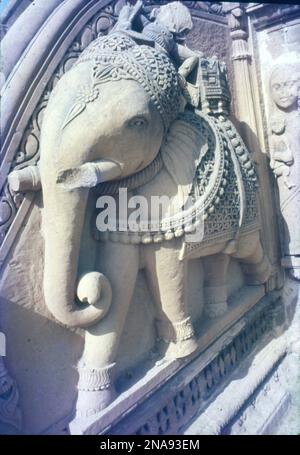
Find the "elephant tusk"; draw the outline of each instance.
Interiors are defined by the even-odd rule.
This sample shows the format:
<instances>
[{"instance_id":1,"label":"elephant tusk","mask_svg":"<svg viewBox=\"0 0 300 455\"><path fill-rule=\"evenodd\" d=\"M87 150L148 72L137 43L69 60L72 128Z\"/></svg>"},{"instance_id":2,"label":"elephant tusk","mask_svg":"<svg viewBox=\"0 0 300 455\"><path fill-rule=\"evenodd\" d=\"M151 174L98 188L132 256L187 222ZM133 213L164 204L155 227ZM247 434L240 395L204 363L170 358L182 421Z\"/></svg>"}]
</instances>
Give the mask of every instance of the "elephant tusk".
<instances>
[{"instance_id":1,"label":"elephant tusk","mask_svg":"<svg viewBox=\"0 0 300 455\"><path fill-rule=\"evenodd\" d=\"M86 163L81 166L74 168L67 169L59 172L57 179L57 183L63 185L65 189L70 190L78 188L91 188L97 185L97 184L112 180L120 176L122 171L120 166L116 163L112 161L100 161L96 162L92 162Z\"/></svg>"},{"instance_id":2,"label":"elephant tusk","mask_svg":"<svg viewBox=\"0 0 300 455\"><path fill-rule=\"evenodd\" d=\"M121 168L117 163L110 161L100 161L87 163L77 168L69 169L60 172L57 179L57 183L61 183L69 190L82 187L90 188L95 186L100 183L115 179L121 175ZM36 165L34 166L29 166L23 169L12 171L8 177L9 188L14 192L39 191L42 187L39 167Z\"/></svg>"},{"instance_id":3,"label":"elephant tusk","mask_svg":"<svg viewBox=\"0 0 300 455\"><path fill-rule=\"evenodd\" d=\"M35 166L29 166L25 168L20 170L16 170L11 172L8 177L8 181L10 189L14 192L40 191L41 187L41 180L39 168L36 164Z\"/></svg>"}]
</instances>

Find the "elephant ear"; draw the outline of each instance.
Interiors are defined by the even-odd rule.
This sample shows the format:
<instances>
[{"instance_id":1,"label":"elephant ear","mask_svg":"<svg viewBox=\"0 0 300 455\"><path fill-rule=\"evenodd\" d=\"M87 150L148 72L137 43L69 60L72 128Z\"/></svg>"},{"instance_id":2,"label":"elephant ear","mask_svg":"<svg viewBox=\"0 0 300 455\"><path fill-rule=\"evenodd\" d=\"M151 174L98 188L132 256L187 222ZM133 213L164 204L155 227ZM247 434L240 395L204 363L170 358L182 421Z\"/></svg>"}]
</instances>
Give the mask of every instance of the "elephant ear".
<instances>
[{"instance_id":1,"label":"elephant ear","mask_svg":"<svg viewBox=\"0 0 300 455\"><path fill-rule=\"evenodd\" d=\"M185 201L190 193L196 174L197 169L201 161L208 151L207 137L203 135L199 126L199 122L192 121L195 114L189 113L180 115L173 123L170 128L167 136L161 148L161 153L164 164L168 172L178 187L181 198Z\"/></svg>"}]
</instances>

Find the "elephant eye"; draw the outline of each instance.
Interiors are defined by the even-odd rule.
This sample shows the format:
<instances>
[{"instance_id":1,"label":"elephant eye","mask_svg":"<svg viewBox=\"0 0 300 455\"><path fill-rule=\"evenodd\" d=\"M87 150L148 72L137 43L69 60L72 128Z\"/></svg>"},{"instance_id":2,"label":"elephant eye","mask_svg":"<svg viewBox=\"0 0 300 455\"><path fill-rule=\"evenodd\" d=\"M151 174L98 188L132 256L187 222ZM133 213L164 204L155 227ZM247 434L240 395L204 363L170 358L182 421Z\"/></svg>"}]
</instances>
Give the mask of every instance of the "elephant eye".
<instances>
[{"instance_id":1,"label":"elephant eye","mask_svg":"<svg viewBox=\"0 0 300 455\"><path fill-rule=\"evenodd\" d=\"M141 128L147 126L148 122L146 118L144 117L138 116L140 117L135 117L129 121L129 125L130 127Z\"/></svg>"}]
</instances>

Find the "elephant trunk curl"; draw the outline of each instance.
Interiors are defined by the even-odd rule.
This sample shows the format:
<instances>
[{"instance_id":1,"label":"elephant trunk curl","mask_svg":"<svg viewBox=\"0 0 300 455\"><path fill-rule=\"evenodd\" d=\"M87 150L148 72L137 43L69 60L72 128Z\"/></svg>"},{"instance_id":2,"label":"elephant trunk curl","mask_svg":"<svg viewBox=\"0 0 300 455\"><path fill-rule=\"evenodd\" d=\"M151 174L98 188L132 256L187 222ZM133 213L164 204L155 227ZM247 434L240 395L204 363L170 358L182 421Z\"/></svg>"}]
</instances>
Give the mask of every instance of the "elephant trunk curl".
<instances>
[{"instance_id":1,"label":"elephant trunk curl","mask_svg":"<svg viewBox=\"0 0 300 455\"><path fill-rule=\"evenodd\" d=\"M76 284L78 276L78 268L81 238L83 227L88 195L88 188L83 188L67 191L47 179L42 178L44 199L43 218L43 232L45 244L44 291L46 305L55 318L62 323L70 327L78 327L85 328L92 325L105 316L111 301L111 289L108 280L101 274L97 272L89 272L81 278L77 289ZM82 303L76 301L76 294Z\"/></svg>"}]
</instances>

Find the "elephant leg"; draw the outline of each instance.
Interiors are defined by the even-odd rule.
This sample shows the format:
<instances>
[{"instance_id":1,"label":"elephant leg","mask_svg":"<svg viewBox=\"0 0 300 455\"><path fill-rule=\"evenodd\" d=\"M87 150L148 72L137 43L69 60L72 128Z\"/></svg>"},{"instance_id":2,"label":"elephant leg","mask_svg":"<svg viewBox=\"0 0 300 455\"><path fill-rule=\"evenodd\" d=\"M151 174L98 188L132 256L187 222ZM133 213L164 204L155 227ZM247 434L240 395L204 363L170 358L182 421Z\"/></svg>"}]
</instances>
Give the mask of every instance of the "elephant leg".
<instances>
[{"instance_id":1,"label":"elephant leg","mask_svg":"<svg viewBox=\"0 0 300 455\"><path fill-rule=\"evenodd\" d=\"M236 253L232 256L237 258L240 262L244 273L246 284L251 285L257 285L266 283L270 275L271 271L271 265L268 258L263 249L260 239L259 232L255 233L243 238L241 238Z\"/></svg>"},{"instance_id":2,"label":"elephant leg","mask_svg":"<svg viewBox=\"0 0 300 455\"><path fill-rule=\"evenodd\" d=\"M198 345L195 337L191 319L187 306L186 289L187 261L179 261L179 253L181 245L180 241L174 240L161 245L148 245L143 249L145 269L147 277L157 308L157 316L156 325L158 337L161 341L160 345L166 357L173 358L179 358L187 356L197 349Z\"/></svg>"},{"instance_id":3,"label":"elephant leg","mask_svg":"<svg viewBox=\"0 0 300 455\"><path fill-rule=\"evenodd\" d=\"M204 309L205 313L208 317L213 318L223 315L227 310L228 307L227 302L227 273L230 257L226 254L219 253L214 255L208 256L203 258L203 262L205 273L204 290L205 304Z\"/></svg>"},{"instance_id":4,"label":"elephant leg","mask_svg":"<svg viewBox=\"0 0 300 455\"><path fill-rule=\"evenodd\" d=\"M77 408L77 414L86 417L91 414L95 414L103 409L115 399L116 395L114 384L115 363L119 344L130 303L132 299L139 267L139 250L137 246L109 242L101 243L99 264L97 268L109 279L112 289L112 304L107 314L100 322L86 330L84 353L79 365L79 378Z\"/></svg>"}]
</instances>

